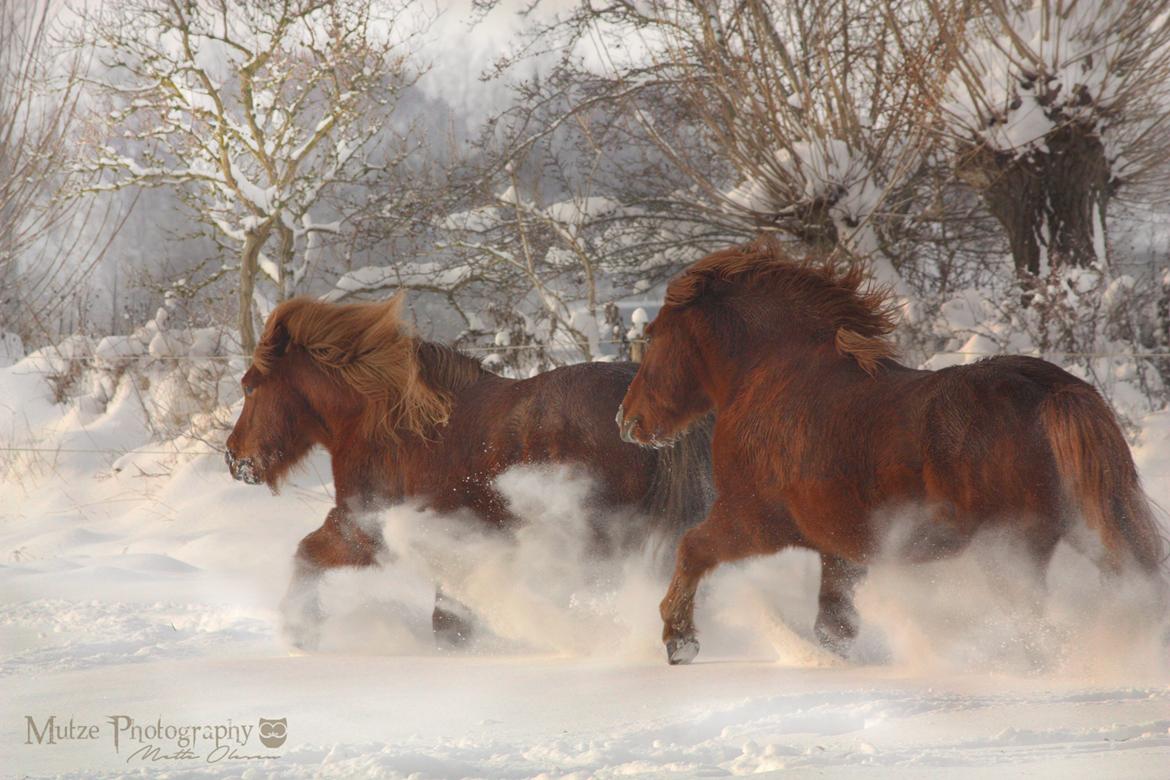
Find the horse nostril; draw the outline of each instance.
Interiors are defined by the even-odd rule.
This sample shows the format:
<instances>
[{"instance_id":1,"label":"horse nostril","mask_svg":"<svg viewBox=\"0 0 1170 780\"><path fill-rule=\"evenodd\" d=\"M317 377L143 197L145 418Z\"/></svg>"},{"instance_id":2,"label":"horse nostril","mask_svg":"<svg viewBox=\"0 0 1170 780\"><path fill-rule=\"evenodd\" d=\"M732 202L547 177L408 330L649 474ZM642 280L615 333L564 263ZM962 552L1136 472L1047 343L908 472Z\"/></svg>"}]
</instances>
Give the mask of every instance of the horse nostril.
<instances>
[{"instance_id":1,"label":"horse nostril","mask_svg":"<svg viewBox=\"0 0 1170 780\"><path fill-rule=\"evenodd\" d=\"M634 438L633 433L636 427L640 426L641 422L641 415L635 415L634 417L624 420L619 424L620 436L622 440L628 443L640 443Z\"/></svg>"}]
</instances>

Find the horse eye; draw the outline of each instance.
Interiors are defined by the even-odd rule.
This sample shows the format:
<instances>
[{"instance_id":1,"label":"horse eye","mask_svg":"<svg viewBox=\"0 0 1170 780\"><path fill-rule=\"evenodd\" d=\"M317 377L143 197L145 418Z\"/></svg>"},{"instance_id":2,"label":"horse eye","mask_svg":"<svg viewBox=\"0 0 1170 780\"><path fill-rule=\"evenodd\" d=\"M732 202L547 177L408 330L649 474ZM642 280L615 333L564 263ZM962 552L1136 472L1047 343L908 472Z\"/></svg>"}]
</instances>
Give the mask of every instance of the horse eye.
<instances>
[{"instance_id":1,"label":"horse eye","mask_svg":"<svg viewBox=\"0 0 1170 780\"><path fill-rule=\"evenodd\" d=\"M244 386L244 392L245 396L251 396L255 390L255 386Z\"/></svg>"}]
</instances>

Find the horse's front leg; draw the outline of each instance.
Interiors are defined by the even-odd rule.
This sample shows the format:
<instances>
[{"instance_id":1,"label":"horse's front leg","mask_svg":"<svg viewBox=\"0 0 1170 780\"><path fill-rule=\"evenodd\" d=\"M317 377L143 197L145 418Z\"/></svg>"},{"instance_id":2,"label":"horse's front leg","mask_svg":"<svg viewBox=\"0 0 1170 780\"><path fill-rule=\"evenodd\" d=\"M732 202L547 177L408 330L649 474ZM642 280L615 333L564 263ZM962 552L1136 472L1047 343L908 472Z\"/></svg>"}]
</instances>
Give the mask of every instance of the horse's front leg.
<instances>
[{"instance_id":1,"label":"horse's front leg","mask_svg":"<svg viewBox=\"0 0 1170 780\"><path fill-rule=\"evenodd\" d=\"M379 529L360 526L350 513L336 506L328 514L322 526L305 537L299 544L294 562L294 574L287 593L282 604L283 630L290 643L301 649L312 650L319 645L321 624L324 618L319 599L319 587L322 576L331 569L348 566L364 567L375 564L378 555L384 548Z\"/></svg>"},{"instance_id":2,"label":"horse's front leg","mask_svg":"<svg viewBox=\"0 0 1170 780\"><path fill-rule=\"evenodd\" d=\"M706 519L683 535L678 550L674 574L666 595L660 605L660 613L664 623L663 640L667 650L669 663L673 665L690 663L699 651L694 622L694 603L696 590L702 577L719 564L757 555L774 553L795 542L794 533L786 515L779 516L749 505L737 505L722 499L716 499Z\"/></svg>"},{"instance_id":3,"label":"horse's front leg","mask_svg":"<svg viewBox=\"0 0 1170 780\"><path fill-rule=\"evenodd\" d=\"M866 573L865 567L828 553L821 553L821 578L818 602L819 607L814 629L815 636L825 648L842 657L846 655L858 632L859 618L853 603L853 595L857 585Z\"/></svg>"}]
</instances>

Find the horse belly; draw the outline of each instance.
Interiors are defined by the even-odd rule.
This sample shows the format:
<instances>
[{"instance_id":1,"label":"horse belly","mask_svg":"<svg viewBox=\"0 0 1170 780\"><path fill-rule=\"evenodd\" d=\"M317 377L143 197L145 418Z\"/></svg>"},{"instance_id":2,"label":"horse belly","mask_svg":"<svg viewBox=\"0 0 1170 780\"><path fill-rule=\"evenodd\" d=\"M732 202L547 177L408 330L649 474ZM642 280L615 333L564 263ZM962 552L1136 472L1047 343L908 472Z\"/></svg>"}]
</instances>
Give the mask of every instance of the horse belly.
<instances>
[{"instance_id":1,"label":"horse belly","mask_svg":"<svg viewBox=\"0 0 1170 780\"><path fill-rule=\"evenodd\" d=\"M858 562L882 555L909 560L926 560L953 554L964 546L977 528L972 521L977 513L962 511L954 489L956 481L933 478L917 449L887 437L885 447L878 448L853 470L841 469L831 477L818 479L805 477L786 489L786 501L796 519L800 532L812 548Z\"/></svg>"},{"instance_id":2,"label":"horse belly","mask_svg":"<svg viewBox=\"0 0 1170 780\"><path fill-rule=\"evenodd\" d=\"M579 431L564 431L553 440L529 441L522 460L527 463L563 464L580 471L584 477L593 481L598 499L609 504L635 504L650 490L655 466L655 458L652 452L620 441L615 431L611 441L587 437Z\"/></svg>"},{"instance_id":3,"label":"horse belly","mask_svg":"<svg viewBox=\"0 0 1170 780\"><path fill-rule=\"evenodd\" d=\"M854 561L864 561L874 548L874 538L868 519L869 511L859 491L854 487L837 480L804 480L786 490L781 502L787 507L795 522L797 530L807 547Z\"/></svg>"},{"instance_id":4,"label":"horse belly","mask_svg":"<svg viewBox=\"0 0 1170 780\"><path fill-rule=\"evenodd\" d=\"M924 471L929 503L939 508L937 521L953 529L955 533L968 540L983 529L1004 528L1027 539L1044 540L1059 532L1061 520L1061 492L1049 451L1044 444L1025 435L1014 436L1000 435L988 439L978 453L970 453L945 461L928 463Z\"/></svg>"}]
</instances>

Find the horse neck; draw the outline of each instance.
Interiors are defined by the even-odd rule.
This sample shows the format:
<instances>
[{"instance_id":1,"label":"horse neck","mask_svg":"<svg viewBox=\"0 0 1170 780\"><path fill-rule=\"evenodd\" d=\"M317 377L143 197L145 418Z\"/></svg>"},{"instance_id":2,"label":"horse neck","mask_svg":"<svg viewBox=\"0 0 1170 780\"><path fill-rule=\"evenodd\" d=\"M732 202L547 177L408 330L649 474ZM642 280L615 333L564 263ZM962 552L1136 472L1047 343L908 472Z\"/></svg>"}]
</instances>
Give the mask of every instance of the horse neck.
<instances>
[{"instance_id":1,"label":"horse neck","mask_svg":"<svg viewBox=\"0 0 1170 780\"><path fill-rule=\"evenodd\" d=\"M831 338L819 338L810 331L795 329L789 332L762 334L749 331L738 336L733 343L716 344L705 350L707 392L714 401L717 410L733 402L747 386L755 383L759 377L766 377L771 385L777 377L784 377L783 388L795 389L799 385L823 388L825 374L833 371L843 362L851 359L838 354Z\"/></svg>"},{"instance_id":2,"label":"horse neck","mask_svg":"<svg viewBox=\"0 0 1170 780\"><path fill-rule=\"evenodd\" d=\"M338 502L359 502L373 508L398 501L405 496L404 476L441 439L442 431L433 431L426 437L404 432L397 438L371 434L363 429L356 417L340 428L330 449ZM419 340L415 346L422 378L432 389L449 395L456 405L461 393L485 377L495 376L481 367L478 361L447 346Z\"/></svg>"},{"instance_id":3,"label":"horse neck","mask_svg":"<svg viewBox=\"0 0 1170 780\"><path fill-rule=\"evenodd\" d=\"M337 451L331 451L332 470L337 504L365 510L381 509L396 503L404 497L404 492L401 474L406 464L399 443L370 440L367 436L358 433L349 439L346 445Z\"/></svg>"},{"instance_id":4,"label":"horse neck","mask_svg":"<svg viewBox=\"0 0 1170 780\"><path fill-rule=\"evenodd\" d=\"M331 396L325 404L312 404L313 410L325 423L329 439L320 443L329 451L337 504L355 509L374 509L399 497L400 490L394 488L395 476L387 471L387 460L393 458L394 443L377 436L371 436L365 429L362 413L364 401L358 397L350 398L354 391L337 382L331 382L329 388Z\"/></svg>"}]
</instances>

